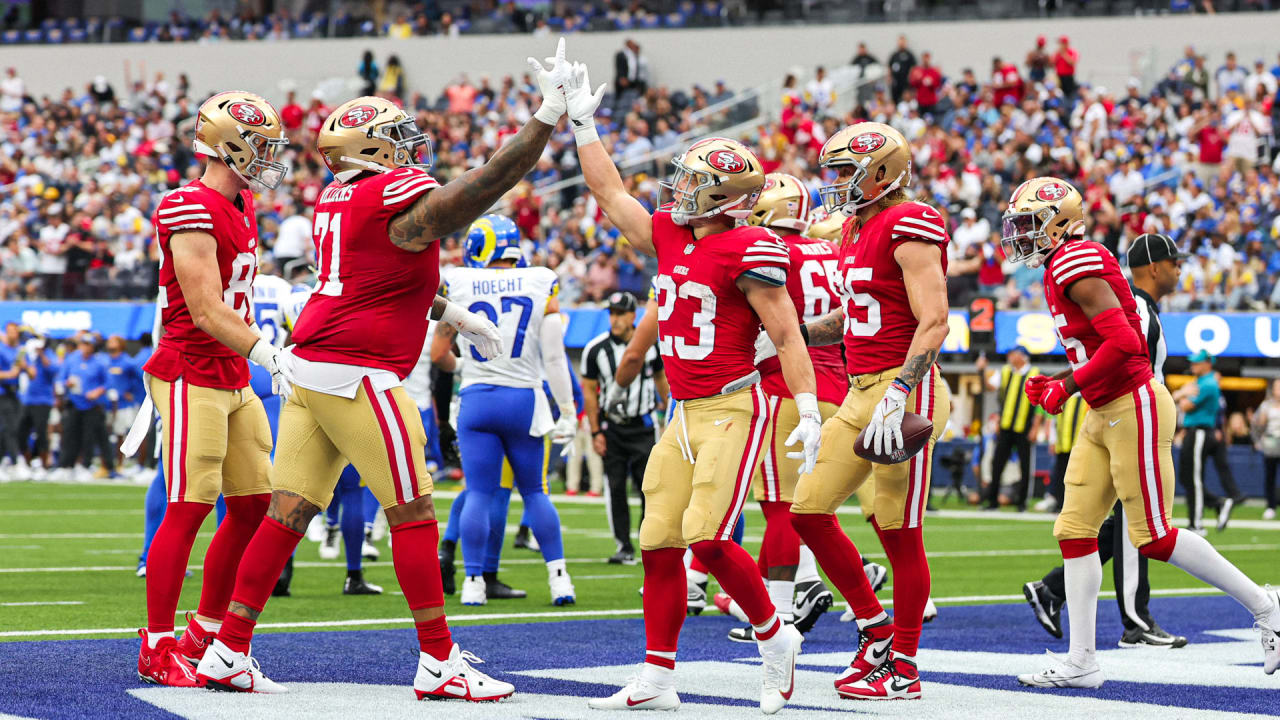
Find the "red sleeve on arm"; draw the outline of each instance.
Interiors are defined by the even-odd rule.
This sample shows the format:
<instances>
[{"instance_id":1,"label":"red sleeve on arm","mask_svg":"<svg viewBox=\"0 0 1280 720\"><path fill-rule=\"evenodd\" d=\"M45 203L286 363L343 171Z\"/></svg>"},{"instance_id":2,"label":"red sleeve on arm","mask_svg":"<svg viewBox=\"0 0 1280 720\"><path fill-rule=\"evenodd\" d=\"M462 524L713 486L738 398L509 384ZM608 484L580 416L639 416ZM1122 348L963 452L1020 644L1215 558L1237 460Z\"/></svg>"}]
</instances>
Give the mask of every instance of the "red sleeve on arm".
<instances>
[{"instance_id":1,"label":"red sleeve on arm","mask_svg":"<svg viewBox=\"0 0 1280 720\"><path fill-rule=\"evenodd\" d=\"M1091 359L1082 367L1073 372L1077 385L1083 387L1097 382L1120 366L1132 355L1147 356L1147 350L1145 342L1128 320L1123 309L1117 307L1109 309L1092 318L1093 327L1106 339Z\"/></svg>"}]
</instances>

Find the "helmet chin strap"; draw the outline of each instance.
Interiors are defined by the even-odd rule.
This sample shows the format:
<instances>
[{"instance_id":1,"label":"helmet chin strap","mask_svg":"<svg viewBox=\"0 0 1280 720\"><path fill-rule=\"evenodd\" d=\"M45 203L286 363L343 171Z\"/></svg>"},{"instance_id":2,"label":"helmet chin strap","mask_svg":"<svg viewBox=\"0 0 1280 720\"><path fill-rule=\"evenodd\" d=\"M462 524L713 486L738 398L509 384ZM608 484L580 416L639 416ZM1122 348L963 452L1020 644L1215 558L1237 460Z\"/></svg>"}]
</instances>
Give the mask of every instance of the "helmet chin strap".
<instances>
[{"instance_id":1,"label":"helmet chin strap","mask_svg":"<svg viewBox=\"0 0 1280 720\"><path fill-rule=\"evenodd\" d=\"M346 182L362 172L367 171L372 171L382 173L389 172L391 169L380 164L365 160L346 156L340 156L339 160L354 165L364 168L363 170L345 170L335 174L335 178L342 182Z\"/></svg>"}]
</instances>

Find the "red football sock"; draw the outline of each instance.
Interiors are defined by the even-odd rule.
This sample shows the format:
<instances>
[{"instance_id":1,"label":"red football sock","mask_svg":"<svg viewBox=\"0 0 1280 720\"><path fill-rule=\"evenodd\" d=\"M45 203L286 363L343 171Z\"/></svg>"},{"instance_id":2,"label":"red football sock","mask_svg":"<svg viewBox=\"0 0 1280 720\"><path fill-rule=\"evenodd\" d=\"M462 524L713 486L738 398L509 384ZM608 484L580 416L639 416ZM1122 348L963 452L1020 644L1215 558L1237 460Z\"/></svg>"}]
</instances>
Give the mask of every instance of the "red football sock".
<instances>
[{"instance_id":1,"label":"red football sock","mask_svg":"<svg viewBox=\"0 0 1280 720\"><path fill-rule=\"evenodd\" d=\"M221 621L225 614L229 600L234 588L238 567L246 549L264 516L270 501L270 492L246 496L225 497L227 513L213 538L205 556L202 591L197 611L198 615Z\"/></svg>"},{"instance_id":2,"label":"red football sock","mask_svg":"<svg viewBox=\"0 0 1280 720\"><path fill-rule=\"evenodd\" d=\"M147 557L146 592L147 601L148 631L152 633L173 632L175 615L191 550L198 530L213 506L209 504L193 502L171 502L167 506L164 518L154 538Z\"/></svg>"},{"instance_id":3,"label":"red football sock","mask_svg":"<svg viewBox=\"0 0 1280 720\"><path fill-rule=\"evenodd\" d=\"M762 543L759 553L756 559L757 568L761 577L767 579L769 563L768 554L768 544L767 541Z\"/></svg>"},{"instance_id":4,"label":"red football sock","mask_svg":"<svg viewBox=\"0 0 1280 720\"><path fill-rule=\"evenodd\" d=\"M833 514L797 514L792 512L791 521L799 536L814 554L818 563L849 604L850 608L858 618L872 618L882 613L883 609L875 595L862 567L862 559L855 545L843 531Z\"/></svg>"},{"instance_id":5,"label":"red football sock","mask_svg":"<svg viewBox=\"0 0 1280 720\"><path fill-rule=\"evenodd\" d=\"M428 520L402 523L391 527L393 563L398 582L411 611L441 606L445 604L437 555L439 540L437 520Z\"/></svg>"},{"instance_id":6,"label":"red football sock","mask_svg":"<svg viewBox=\"0 0 1280 720\"><path fill-rule=\"evenodd\" d=\"M304 534L294 531L269 516L264 517L245 550L246 561L239 564L235 587L231 600L258 611L263 609L289 558ZM223 625L218 634L218 639L234 651L247 653L256 621L243 618L236 614L228 612L224 615Z\"/></svg>"},{"instance_id":7,"label":"red football sock","mask_svg":"<svg viewBox=\"0 0 1280 720\"><path fill-rule=\"evenodd\" d=\"M922 527L884 530L882 537L889 560L893 568L894 578L893 588L895 632L893 650L897 654L915 657L918 647L923 614L931 589L930 573L922 538Z\"/></svg>"},{"instance_id":8,"label":"red football sock","mask_svg":"<svg viewBox=\"0 0 1280 720\"><path fill-rule=\"evenodd\" d=\"M799 564L800 539L790 521L790 502L761 502L761 508L766 519L766 524L761 553L762 558L767 557L765 568L795 566ZM767 571L761 574L767 575Z\"/></svg>"},{"instance_id":9,"label":"red football sock","mask_svg":"<svg viewBox=\"0 0 1280 720\"><path fill-rule=\"evenodd\" d=\"M883 549L885 547L884 532L879 525L874 515L869 515L866 519L868 523L870 523Z\"/></svg>"},{"instance_id":10,"label":"red football sock","mask_svg":"<svg viewBox=\"0 0 1280 720\"><path fill-rule=\"evenodd\" d=\"M740 545L728 540L706 540L694 543L691 547L695 557L701 559L710 569L725 592L736 601L753 625L759 625L768 621L775 613L775 608L751 557Z\"/></svg>"},{"instance_id":11,"label":"red football sock","mask_svg":"<svg viewBox=\"0 0 1280 720\"><path fill-rule=\"evenodd\" d=\"M415 623L419 642L420 650L443 662L449 658L453 645L451 633L447 623L446 617L442 616L428 620Z\"/></svg>"},{"instance_id":12,"label":"red football sock","mask_svg":"<svg viewBox=\"0 0 1280 720\"><path fill-rule=\"evenodd\" d=\"M674 667L679 635L686 613L687 590L683 562L683 548L663 548L655 550L641 550L644 573L643 614L646 638L646 663L670 669Z\"/></svg>"},{"instance_id":13,"label":"red football sock","mask_svg":"<svg viewBox=\"0 0 1280 720\"><path fill-rule=\"evenodd\" d=\"M705 574L710 574L710 570L695 554L690 561L689 569L698 572Z\"/></svg>"}]
</instances>

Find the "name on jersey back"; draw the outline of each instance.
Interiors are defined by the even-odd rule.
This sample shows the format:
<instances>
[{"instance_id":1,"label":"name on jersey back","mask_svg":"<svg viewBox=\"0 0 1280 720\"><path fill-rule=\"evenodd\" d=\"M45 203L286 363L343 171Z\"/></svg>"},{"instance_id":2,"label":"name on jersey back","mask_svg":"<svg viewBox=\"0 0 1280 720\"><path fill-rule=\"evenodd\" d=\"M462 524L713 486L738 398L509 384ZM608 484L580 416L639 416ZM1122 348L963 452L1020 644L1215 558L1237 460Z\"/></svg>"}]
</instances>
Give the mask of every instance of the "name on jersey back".
<instances>
[{"instance_id":1,"label":"name on jersey back","mask_svg":"<svg viewBox=\"0 0 1280 720\"><path fill-rule=\"evenodd\" d=\"M344 186L332 186L325 189L319 198L318 203L334 202L344 202L349 201L356 186L352 185Z\"/></svg>"},{"instance_id":2,"label":"name on jersey back","mask_svg":"<svg viewBox=\"0 0 1280 720\"><path fill-rule=\"evenodd\" d=\"M477 279L472 281L472 294L479 295L492 295L508 293L519 293L523 291L521 277L500 277L493 279Z\"/></svg>"}]
</instances>

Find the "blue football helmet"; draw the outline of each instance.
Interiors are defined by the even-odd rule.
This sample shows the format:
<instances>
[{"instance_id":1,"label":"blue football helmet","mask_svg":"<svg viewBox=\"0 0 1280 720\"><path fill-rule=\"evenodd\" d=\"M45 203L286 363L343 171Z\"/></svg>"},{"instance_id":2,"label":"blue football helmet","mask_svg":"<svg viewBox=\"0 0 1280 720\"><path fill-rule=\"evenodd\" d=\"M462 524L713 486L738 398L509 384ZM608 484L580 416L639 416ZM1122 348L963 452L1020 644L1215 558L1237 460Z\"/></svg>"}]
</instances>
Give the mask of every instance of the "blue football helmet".
<instances>
[{"instance_id":1,"label":"blue football helmet","mask_svg":"<svg viewBox=\"0 0 1280 720\"><path fill-rule=\"evenodd\" d=\"M466 266L475 268L486 267L495 260L515 260L518 267L527 266L520 244L520 235L518 227L510 218L495 214L486 214L475 221L469 229L464 242L464 261Z\"/></svg>"}]
</instances>

